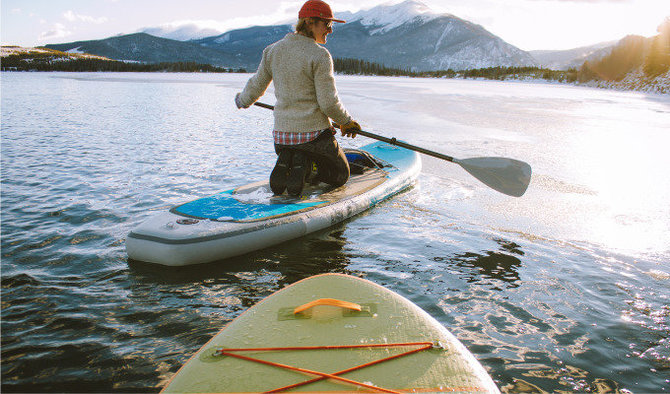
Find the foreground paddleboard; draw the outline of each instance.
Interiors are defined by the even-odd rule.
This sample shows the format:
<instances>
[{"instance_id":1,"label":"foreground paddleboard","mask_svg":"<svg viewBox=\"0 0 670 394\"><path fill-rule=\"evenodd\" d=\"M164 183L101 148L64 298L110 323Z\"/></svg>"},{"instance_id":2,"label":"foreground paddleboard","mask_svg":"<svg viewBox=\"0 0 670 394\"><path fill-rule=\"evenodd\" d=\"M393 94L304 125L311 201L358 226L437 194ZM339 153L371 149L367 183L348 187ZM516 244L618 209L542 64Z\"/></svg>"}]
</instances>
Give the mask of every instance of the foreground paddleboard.
<instances>
[{"instance_id":1,"label":"foreground paddleboard","mask_svg":"<svg viewBox=\"0 0 670 394\"><path fill-rule=\"evenodd\" d=\"M407 299L367 280L341 274L324 274L300 281L277 292L248 310L219 332L188 361L164 388L164 392L241 393L278 391L295 392L465 392L499 393L498 389L484 369L470 352L436 320Z\"/></svg>"},{"instance_id":2,"label":"foreground paddleboard","mask_svg":"<svg viewBox=\"0 0 670 394\"><path fill-rule=\"evenodd\" d=\"M301 197L273 196L267 181L255 183L179 205L144 222L130 233L126 240L126 248L129 259L172 266L179 266L210 262L235 256L284 242L329 227L368 209L411 185L417 177L422 166L418 153L377 141L358 150L346 150L347 157L352 165L352 175L346 185L334 189L324 184L308 186Z\"/></svg>"}]
</instances>

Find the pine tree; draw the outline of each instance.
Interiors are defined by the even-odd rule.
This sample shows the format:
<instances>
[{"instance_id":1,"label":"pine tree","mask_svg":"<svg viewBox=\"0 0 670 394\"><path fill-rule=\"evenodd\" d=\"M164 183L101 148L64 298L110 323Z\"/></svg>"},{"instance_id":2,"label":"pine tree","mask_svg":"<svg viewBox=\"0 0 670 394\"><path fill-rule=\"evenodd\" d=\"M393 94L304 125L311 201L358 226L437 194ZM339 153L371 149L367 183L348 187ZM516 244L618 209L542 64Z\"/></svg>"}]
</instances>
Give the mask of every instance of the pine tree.
<instances>
[{"instance_id":1,"label":"pine tree","mask_svg":"<svg viewBox=\"0 0 670 394\"><path fill-rule=\"evenodd\" d=\"M670 69L670 17L667 17L663 23L659 26L657 30L660 34L653 38L649 54L645 60L644 71L647 76L653 77L666 72Z\"/></svg>"}]
</instances>

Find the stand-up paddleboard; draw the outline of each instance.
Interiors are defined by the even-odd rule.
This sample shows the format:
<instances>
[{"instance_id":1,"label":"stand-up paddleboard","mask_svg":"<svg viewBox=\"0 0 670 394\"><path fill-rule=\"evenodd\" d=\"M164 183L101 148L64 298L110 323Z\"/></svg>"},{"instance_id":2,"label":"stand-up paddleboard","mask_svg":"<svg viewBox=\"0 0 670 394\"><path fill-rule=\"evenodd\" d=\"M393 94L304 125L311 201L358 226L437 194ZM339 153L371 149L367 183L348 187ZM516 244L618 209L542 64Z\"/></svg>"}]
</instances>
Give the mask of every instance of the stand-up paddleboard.
<instances>
[{"instance_id":1,"label":"stand-up paddleboard","mask_svg":"<svg viewBox=\"0 0 670 394\"><path fill-rule=\"evenodd\" d=\"M367 280L341 274L324 274L300 281L277 292L246 311L217 334L187 362L164 388L164 392L235 393L268 392L458 392L499 393L497 387L481 365L463 345L437 321L416 305L399 295Z\"/></svg>"},{"instance_id":2,"label":"stand-up paddleboard","mask_svg":"<svg viewBox=\"0 0 670 394\"><path fill-rule=\"evenodd\" d=\"M353 174L344 186L334 189L323 183L307 186L300 199L286 195L273 196L267 181L255 183L179 205L148 220L133 230L126 239L126 248L129 259L172 266L179 266L210 262L239 255L290 240L331 226L370 208L379 202L410 186L416 179L422 167L418 153L377 141L357 150L345 150Z\"/></svg>"}]
</instances>

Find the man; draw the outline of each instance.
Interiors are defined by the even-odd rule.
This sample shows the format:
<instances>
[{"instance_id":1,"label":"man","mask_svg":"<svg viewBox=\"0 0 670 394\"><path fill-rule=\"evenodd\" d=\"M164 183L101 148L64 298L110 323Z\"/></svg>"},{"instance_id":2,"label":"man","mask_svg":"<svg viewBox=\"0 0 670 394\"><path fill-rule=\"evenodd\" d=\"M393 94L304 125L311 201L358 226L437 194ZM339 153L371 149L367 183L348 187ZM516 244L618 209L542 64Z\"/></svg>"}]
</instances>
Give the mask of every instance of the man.
<instances>
[{"instance_id":1,"label":"man","mask_svg":"<svg viewBox=\"0 0 670 394\"><path fill-rule=\"evenodd\" d=\"M307 0L300 9L295 33L289 33L281 40L265 48L260 65L255 75L250 78L242 92L237 94L235 100L238 108L247 108L264 94L270 82L274 81L276 101L274 116L274 136L275 148L278 158L270 177L270 186L274 194L279 195L285 191L294 196L301 195L306 181L313 176L313 160L318 168L317 179L336 187L344 185L350 176L349 166L344 153L334 137L335 131L330 122L331 118L341 130L343 136L354 137L361 127L348 113L340 102L335 85L332 58L328 50L319 44L325 44L334 22L346 23L335 18L328 4L320 0Z\"/></svg>"}]
</instances>

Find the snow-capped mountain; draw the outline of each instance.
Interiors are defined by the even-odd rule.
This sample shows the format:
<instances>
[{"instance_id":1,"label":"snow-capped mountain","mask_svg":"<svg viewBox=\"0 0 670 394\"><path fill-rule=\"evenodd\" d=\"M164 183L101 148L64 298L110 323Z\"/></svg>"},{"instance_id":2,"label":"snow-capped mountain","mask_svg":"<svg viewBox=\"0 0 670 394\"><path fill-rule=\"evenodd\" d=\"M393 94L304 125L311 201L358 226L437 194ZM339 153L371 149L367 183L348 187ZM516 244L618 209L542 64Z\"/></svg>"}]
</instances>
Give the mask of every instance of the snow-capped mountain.
<instances>
[{"instance_id":1,"label":"snow-capped mountain","mask_svg":"<svg viewBox=\"0 0 670 394\"><path fill-rule=\"evenodd\" d=\"M530 51L530 53L538 62L543 67L558 70L566 70L570 68L579 68L586 61L591 61L598 60L610 54L610 53L618 41L610 41L583 47L565 50L542 50Z\"/></svg>"},{"instance_id":2,"label":"snow-capped mountain","mask_svg":"<svg viewBox=\"0 0 670 394\"><path fill-rule=\"evenodd\" d=\"M358 20L366 26L377 26L381 27L373 33L381 33L410 21L418 17L426 21L439 16L424 4L418 1L407 1L396 5L384 4L369 10L365 10L355 13L347 12L335 13L338 18L351 22ZM138 30L138 32L145 33L158 37L182 41L198 40L203 38L221 35L228 30L222 30L213 20L206 23L190 21L167 23L162 25L145 27ZM288 25L295 24L295 20L291 19L282 22L276 25Z\"/></svg>"},{"instance_id":3,"label":"snow-capped mountain","mask_svg":"<svg viewBox=\"0 0 670 394\"><path fill-rule=\"evenodd\" d=\"M523 66L536 65L535 60L527 53L507 43L478 25L449 14L439 14L432 11L424 4L415 0L409 0L395 5L386 4L354 13L336 13L337 17L346 20L347 24L336 24L326 46L334 57L359 59L382 64L389 67L404 68L418 71L448 69L456 70L500 66ZM236 54L248 69L254 69L260 60L262 49L269 44L278 40L293 29L289 25L259 26L231 31L221 35L194 41L206 47Z\"/></svg>"},{"instance_id":4,"label":"snow-capped mountain","mask_svg":"<svg viewBox=\"0 0 670 394\"><path fill-rule=\"evenodd\" d=\"M370 35L382 34L407 23L417 22L421 22L425 23L440 16L441 15L435 13L423 3L416 1L406 1L396 5L384 4L373 8L369 10L363 10L354 14L347 12L337 14L338 17L350 23L358 21L363 25L371 28Z\"/></svg>"},{"instance_id":5,"label":"snow-capped mountain","mask_svg":"<svg viewBox=\"0 0 670 394\"><path fill-rule=\"evenodd\" d=\"M352 15L351 22L338 27L327 45L335 57L349 57L371 61L393 67L408 68L419 71L452 69L457 70L501 66L527 66L536 64L533 58L527 53L507 43L478 25L449 14L437 14L418 1L409 0L394 6L382 5Z\"/></svg>"},{"instance_id":6,"label":"snow-capped mountain","mask_svg":"<svg viewBox=\"0 0 670 394\"><path fill-rule=\"evenodd\" d=\"M336 24L326 46L335 58L353 58L381 64L390 67L423 71L452 69L457 70L501 66L528 66L537 64L530 54L507 43L478 25L449 14L438 14L418 0L408 0L398 4L385 4L354 13L349 12L337 13L337 17L346 20L346 24ZM200 61L204 58L216 59L215 66L254 70L258 65L264 48L292 31L294 22L270 26L256 26L201 38L196 38L206 33L194 25L166 26L144 30L144 33L118 37L112 39L85 42L88 53L117 58L114 56L132 56L132 60L153 62L175 56L175 61ZM78 47L81 43L49 45L60 50ZM173 39L155 37L152 41L145 33ZM202 49L204 57L196 53L198 47ZM123 48L124 43L133 46L132 51L128 48ZM164 40L173 41L171 46Z\"/></svg>"}]
</instances>

